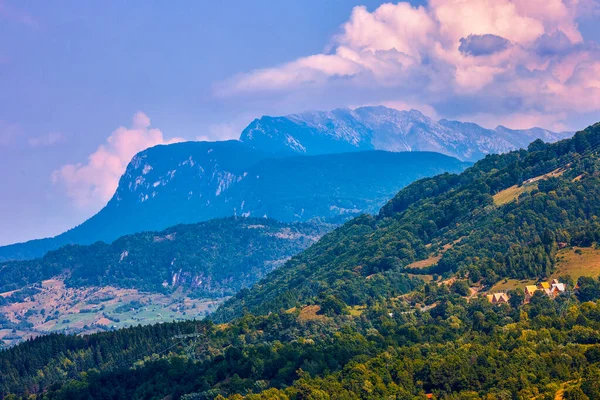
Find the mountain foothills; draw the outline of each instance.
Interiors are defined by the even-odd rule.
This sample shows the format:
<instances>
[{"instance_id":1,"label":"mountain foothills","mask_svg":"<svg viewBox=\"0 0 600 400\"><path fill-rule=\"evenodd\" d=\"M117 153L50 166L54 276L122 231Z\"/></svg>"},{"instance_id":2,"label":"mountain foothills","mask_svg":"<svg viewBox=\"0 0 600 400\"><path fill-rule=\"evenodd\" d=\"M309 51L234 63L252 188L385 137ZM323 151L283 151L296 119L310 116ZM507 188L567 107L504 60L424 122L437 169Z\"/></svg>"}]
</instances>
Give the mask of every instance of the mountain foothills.
<instances>
[{"instance_id":1,"label":"mountain foothills","mask_svg":"<svg viewBox=\"0 0 600 400\"><path fill-rule=\"evenodd\" d=\"M278 117L265 116L255 120L242 132L240 140L264 151L293 154L316 154L371 150L402 151L431 151L449 155L463 160L476 161L488 154L502 153L526 147L531 142L537 139L552 142L572 136L573 132L562 132L558 133L539 128L520 130L512 130L499 125L496 129L486 129L474 123L444 120L436 121L415 110L401 111L381 106L352 109L338 109L328 112L317 111Z\"/></svg>"},{"instance_id":2,"label":"mountain foothills","mask_svg":"<svg viewBox=\"0 0 600 400\"><path fill-rule=\"evenodd\" d=\"M366 399L600 399L600 281L598 277L600 226L597 217L600 211L600 123L568 139L551 145L536 141L525 150L487 157L459 175L445 174L415 182L402 190L374 216L362 215L328 234L318 242L224 304L210 320L160 324L85 336L47 335L0 352L0 396L12 399L218 399L245 400ZM519 286L554 277L567 284L569 290L555 298L538 289L526 297ZM493 304L480 294L516 281L518 289L509 291L507 303ZM567 256L576 258L570 269L563 267Z\"/></svg>"},{"instance_id":3,"label":"mountain foothills","mask_svg":"<svg viewBox=\"0 0 600 400\"><path fill-rule=\"evenodd\" d=\"M223 299L252 284L288 259L313 243L334 226L317 222L283 223L268 219L240 218L231 217L226 219L216 219L192 225L179 225L160 232L145 232L119 238L111 244L100 242L87 246L71 245L47 253L43 258L27 261L16 261L0 264L0 343L15 344L30 337L53 332L88 333L134 325L202 317Z\"/></svg>"},{"instance_id":4,"label":"mountain foothills","mask_svg":"<svg viewBox=\"0 0 600 400\"><path fill-rule=\"evenodd\" d=\"M167 293L179 289L192 291L196 297L221 297L234 294L244 287L250 286L267 273L283 263L289 258L312 244L333 226L316 222L298 223L284 223L269 219L243 218L216 219L192 225L179 225L160 232L144 232L122 237L109 244L98 242L91 245L69 245L48 253L39 259L3 263L0 278L0 292L12 291L53 278L63 278L69 287L109 286ZM10 302L10 296L3 299Z\"/></svg>"},{"instance_id":5,"label":"mountain foothills","mask_svg":"<svg viewBox=\"0 0 600 400\"><path fill-rule=\"evenodd\" d=\"M397 153L377 151L311 156L279 157L269 156L238 141L222 142L188 142L150 148L136 155L128 166L112 199L100 212L82 224L56 237L0 247L0 260L35 258L66 244L90 244L97 241L110 242L123 235L150 230L161 230L177 224L192 223L229 216L266 217L285 222L301 222L316 219L339 223L363 212L375 212L398 190L417 179L445 172L460 172L470 164L444 155L433 153Z\"/></svg>"}]
</instances>

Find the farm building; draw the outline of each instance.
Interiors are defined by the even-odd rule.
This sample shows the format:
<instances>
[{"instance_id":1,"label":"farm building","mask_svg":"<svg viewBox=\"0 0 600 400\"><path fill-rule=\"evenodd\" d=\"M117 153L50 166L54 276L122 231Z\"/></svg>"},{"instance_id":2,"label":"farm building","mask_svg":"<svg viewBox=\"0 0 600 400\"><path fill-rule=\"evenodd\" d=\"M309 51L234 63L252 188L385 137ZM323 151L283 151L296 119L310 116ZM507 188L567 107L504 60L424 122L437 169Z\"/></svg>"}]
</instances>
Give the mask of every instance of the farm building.
<instances>
[{"instance_id":1,"label":"farm building","mask_svg":"<svg viewBox=\"0 0 600 400\"><path fill-rule=\"evenodd\" d=\"M495 294L491 294L487 295L487 299L493 304L503 304L508 302L509 298L507 294L505 293L493 293Z\"/></svg>"},{"instance_id":2,"label":"farm building","mask_svg":"<svg viewBox=\"0 0 600 400\"><path fill-rule=\"evenodd\" d=\"M531 298L538 289L538 287L534 285L527 285L525 288L525 294L527 299Z\"/></svg>"}]
</instances>

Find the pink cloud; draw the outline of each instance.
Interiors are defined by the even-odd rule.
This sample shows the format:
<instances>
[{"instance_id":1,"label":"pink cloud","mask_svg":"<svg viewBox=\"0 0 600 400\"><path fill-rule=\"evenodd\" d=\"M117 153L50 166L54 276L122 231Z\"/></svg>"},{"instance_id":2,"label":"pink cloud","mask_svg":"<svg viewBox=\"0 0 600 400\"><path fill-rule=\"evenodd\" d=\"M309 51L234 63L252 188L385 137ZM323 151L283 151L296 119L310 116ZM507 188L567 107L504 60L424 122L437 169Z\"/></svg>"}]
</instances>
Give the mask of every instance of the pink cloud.
<instances>
[{"instance_id":1,"label":"pink cloud","mask_svg":"<svg viewBox=\"0 0 600 400\"><path fill-rule=\"evenodd\" d=\"M361 5L354 8L347 22L342 25L341 33L333 37L328 50L323 53L305 56L281 65L243 73L216 86L215 95L224 97L262 94L287 98L295 94L334 92L341 88L352 96L352 103L360 102L361 95L368 93L368 102L373 103L373 91L385 93L380 102L424 103L444 117L444 109L458 110L463 102L462 115L481 115L493 112L507 121L527 121L526 114L532 114L531 121L544 120L541 115L548 115L556 126L577 120L577 115L597 111L600 103L595 66L600 60L600 45L584 40L576 20L598 4L598 0L429 0L426 6L414 7L405 1L394 4L384 4L371 12ZM557 115L565 120L555 121Z\"/></svg>"},{"instance_id":2,"label":"pink cloud","mask_svg":"<svg viewBox=\"0 0 600 400\"><path fill-rule=\"evenodd\" d=\"M118 185L119 178L124 172L129 162L135 154L145 149L156 145L174 143L183 140L178 138L166 140L159 129L151 128L149 117L142 112L138 112L133 117L131 127L119 127L107 138L106 143L99 146L96 151L89 156L87 163L68 164L52 172L53 183L65 185L67 196L80 208L95 208L103 206L113 195Z\"/></svg>"}]
</instances>

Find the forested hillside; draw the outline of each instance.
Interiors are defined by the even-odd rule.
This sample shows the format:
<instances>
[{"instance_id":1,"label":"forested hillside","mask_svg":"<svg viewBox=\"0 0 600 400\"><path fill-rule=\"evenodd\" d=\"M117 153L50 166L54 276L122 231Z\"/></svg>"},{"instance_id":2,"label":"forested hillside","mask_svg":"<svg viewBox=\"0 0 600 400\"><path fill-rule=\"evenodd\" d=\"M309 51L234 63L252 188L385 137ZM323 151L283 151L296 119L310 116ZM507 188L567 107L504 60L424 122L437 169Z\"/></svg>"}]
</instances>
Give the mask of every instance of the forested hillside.
<instances>
[{"instance_id":1,"label":"forested hillside","mask_svg":"<svg viewBox=\"0 0 600 400\"><path fill-rule=\"evenodd\" d=\"M1 264L0 292L18 289L52 277L63 276L66 284L73 287L109 285L155 292L170 292L178 288L191 291L197 296L220 297L235 294L240 288L250 286L264 275L316 241L333 226L320 223L283 223L269 219L241 218L215 219L192 225L179 225L160 232L146 232L122 237L110 244L99 242L88 246L70 245L51 252L39 259L28 261L17 261Z\"/></svg>"},{"instance_id":2,"label":"forested hillside","mask_svg":"<svg viewBox=\"0 0 600 400\"><path fill-rule=\"evenodd\" d=\"M600 224L596 217L600 214L600 160L596 154L600 143L600 123L577 134L571 139L552 144L535 141L527 149L503 155L490 155L459 175L445 174L415 182L399 192L381 211L379 215L358 217L326 236L313 246L251 289L243 291L222 306L214 317L219 322L241 315L243 309L260 314L311 302L322 302L331 295L350 305L360 305L371 299L388 298L406 293L412 286L406 273L421 274L457 272L476 281L492 284L502 278L537 278L546 276L553 270L555 255L559 244L589 246L600 238ZM509 189L515 192L515 199L502 204L496 204L494 197ZM434 263L426 268L410 268L412 262L434 258Z\"/></svg>"},{"instance_id":3,"label":"forested hillside","mask_svg":"<svg viewBox=\"0 0 600 400\"><path fill-rule=\"evenodd\" d=\"M0 353L0 397L31 399L150 399L199 400L228 398L233 400L372 399L424 399L427 393L438 399L502 399L527 398L554 399L557 394L564 394L566 399L595 399L600 397L600 280L580 279L581 297L567 296L552 300L540 292L527 305L509 304L495 306L483 299L467 300L444 285L426 284L407 297L378 301L361 308L322 309L306 307L275 312L267 316L247 315L227 325L214 325L210 321L169 324L132 328L82 337L59 335L41 337ZM199 339L185 338L181 334L195 334Z\"/></svg>"},{"instance_id":4,"label":"forested hillside","mask_svg":"<svg viewBox=\"0 0 600 400\"><path fill-rule=\"evenodd\" d=\"M0 395L22 398L53 399L149 399L200 400L411 399L600 399L600 278L584 274L575 282L568 276L559 277L570 289L555 297L540 290L526 298L521 289L510 291L507 303L493 304L484 296L469 292L470 287L486 288L504 277L542 278L554 271L557 249L572 246L598 248L600 233L596 215L600 212L600 123L568 140L551 145L535 141L527 151L487 157L460 175L442 175L414 183L397 194L376 217L362 216L331 232L250 289L245 289L218 310L212 321L189 322L103 333L82 338L57 335L42 337L0 352Z\"/></svg>"}]
</instances>

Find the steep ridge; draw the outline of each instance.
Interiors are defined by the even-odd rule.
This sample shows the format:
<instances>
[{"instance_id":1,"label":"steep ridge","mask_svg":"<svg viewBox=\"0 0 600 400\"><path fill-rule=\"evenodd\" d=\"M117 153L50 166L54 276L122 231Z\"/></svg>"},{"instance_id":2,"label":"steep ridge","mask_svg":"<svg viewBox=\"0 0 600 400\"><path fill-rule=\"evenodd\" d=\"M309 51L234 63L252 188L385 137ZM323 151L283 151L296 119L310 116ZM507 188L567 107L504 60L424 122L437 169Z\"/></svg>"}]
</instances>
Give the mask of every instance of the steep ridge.
<instances>
[{"instance_id":1,"label":"steep ridge","mask_svg":"<svg viewBox=\"0 0 600 400\"><path fill-rule=\"evenodd\" d=\"M600 148L600 123L576 134L574 138L553 144L535 141L525 150L487 157L459 175L445 174L415 182L402 190L384 206L377 217L361 216L335 230L249 290L244 290L221 307L214 317L216 321L223 321L241 315L242 309L261 314L302 304L321 303L331 295L349 305L359 305L373 299L389 298L408 292L412 286L412 279L406 274L447 274L456 272L491 285L501 278L538 278L547 276L553 269L558 243L587 247L600 238L600 226L596 217L600 212L600 160L597 154ZM494 195L513 186L536 185L509 202L499 205L494 203ZM433 265L423 269L410 268L409 264L435 256Z\"/></svg>"},{"instance_id":2,"label":"steep ridge","mask_svg":"<svg viewBox=\"0 0 600 400\"><path fill-rule=\"evenodd\" d=\"M513 130L500 126L493 130L484 128L476 124L445 120L437 121L427 117L417 110L401 111L380 106L353 109L338 109L328 112L317 111L278 117L264 117L255 120L242 132L240 140L264 151L293 154L318 154L368 150L405 151L430 151L443 153L463 160L476 161L488 154L503 153L525 147L535 139L541 139L547 142L552 142L572 136L569 132L556 133L540 128L521 130Z\"/></svg>"},{"instance_id":3,"label":"steep ridge","mask_svg":"<svg viewBox=\"0 0 600 400\"><path fill-rule=\"evenodd\" d=\"M189 142L151 148L136 155L121 178L115 195L100 212L79 226L53 238L0 247L0 260L35 258L66 244L88 244L98 241L110 242L123 235L149 230L161 230L180 223L193 223L221 217L234 216L268 217L287 222L301 222L316 218L337 222L365 212L375 212L399 189L417 179L446 171L458 172L470 165L447 156L431 153L402 153L368 152L300 157L273 158L238 141L223 142Z\"/></svg>"}]
</instances>

